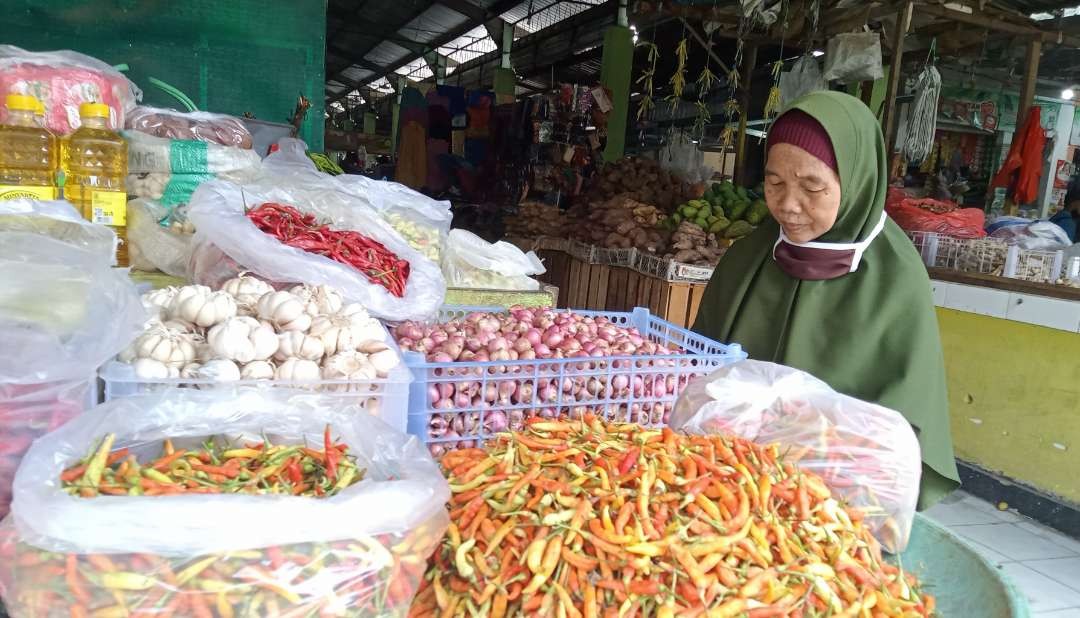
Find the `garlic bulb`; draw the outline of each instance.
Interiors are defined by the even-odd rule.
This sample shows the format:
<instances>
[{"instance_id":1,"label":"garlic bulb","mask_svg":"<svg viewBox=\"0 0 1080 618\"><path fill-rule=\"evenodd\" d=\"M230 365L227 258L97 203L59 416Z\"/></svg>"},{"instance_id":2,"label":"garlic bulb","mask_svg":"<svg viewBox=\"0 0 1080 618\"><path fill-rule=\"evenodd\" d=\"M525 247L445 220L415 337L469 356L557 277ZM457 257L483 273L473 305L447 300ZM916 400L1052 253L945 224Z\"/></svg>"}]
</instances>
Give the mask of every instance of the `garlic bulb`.
<instances>
[{"instance_id":1,"label":"garlic bulb","mask_svg":"<svg viewBox=\"0 0 1080 618\"><path fill-rule=\"evenodd\" d=\"M180 369L179 376L180 378L189 379L197 379L199 376L199 370L202 366L201 363L196 362L192 362L185 365Z\"/></svg>"},{"instance_id":2,"label":"garlic bulb","mask_svg":"<svg viewBox=\"0 0 1080 618\"><path fill-rule=\"evenodd\" d=\"M365 341L358 346L358 351L368 355L368 359L375 367L380 377L386 377L392 369L400 364L401 360L398 354L385 343L380 341Z\"/></svg>"},{"instance_id":3,"label":"garlic bulb","mask_svg":"<svg viewBox=\"0 0 1080 618\"><path fill-rule=\"evenodd\" d=\"M275 355L278 360L283 360L292 357L315 361L320 360L324 354L324 344L320 338L297 331L289 331L278 335L279 346Z\"/></svg>"},{"instance_id":4,"label":"garlic bulb","mask_svg":"<svg viewBox=\"0 0 1080 618\"><path fill-rule=\"evenodd\" d=\"M171 319L160 323L165 327L176 332L191 334L196 334L199 332L199 328L194 324L181 319Z\"/></svg>"},{"instance_id":5,"label":"garlic bulb","mask_svg":"<svg viewBox=\"0 0 1080 618\"><path fill-rule=\"evenodd\" d=\"M278 339L272 327L250 317L232 317L212 327L207 334L207 339L216 357L246 363L256 360L267 360L278 350Z\"/></svg>"},{"instance_id":6,"label":"garlic bulb","mask_svg":"<svg viewBox=\"0 0 1080 618\"><path fill-rule=\"evenodd\" d=\"M159 380L179 377L179 371L176 367L171 367L157 360L149 358L138 358L132 366L137 377L144 380Z\"/></svg>"},{"instance_id":7,"label":"garlic bulb","mask_svg":"<svg viewBox=\"0 0 1080 618\"><path fill-rule=\"evenodd\" d=\"M337 313L343 306L343 300L341 294L331 286L325 285L314 286L303 284L292 287L289 291L300 299L305 305L305 311L313 317Z\"/></svg>"},{"instance_id":8,"label":"garlic bulb","mask_svg":"<svg viewBox=\"0 0 1080 618\"><path fill-rule=\"evenodd\" d=\"M209 361L201 366L198 370L197 375L200 378L221 382L239 380L241 376L239 367L233 361L225 359L215 359Z\"/></svg>"},{"instance_id":9,"label":"garlic bulb","mask_svg":"<svg viewBox=\"0 0 1080 618\"><path fill-rule=\"evenodd\" d=\"M167 310L180 289L174 286L170 286L165 288L153 290L142 295L141 300L143 307L152 315L159 316L164 314Z\"/></svg>"},{"instance_id":10,"label":"garlic bulb","mask_svg":"<svg viewBox=\"0 0 1080 618\"><path fill-rule=\"evenodd\" d=\"M211 292L203 293L198 290L187 292L190 288L202 288L208 290L205 286L187 286L180 291L170 307L169 317L173 319L181 319L203 328L212 326L236 315L237 309L235 298L224 292Z\"/></svg>"},{"instance_id":11,"label":"garlic bulb","mask_svg":"<svg viewBox=\"0 0 1080 618\"><path fill-rule=\"evenodd\" d=\"M313 361L293 357L285 360L282 364L277 367L275 374L275 378L279 380L290 381L312 381L320 379L320 369L318 364Z\"/></svg>"},{"instance_id":12,"label":"garlic bulb","mask_svg":"<svg viewBox=\"0 0 1080 618\"><path fill-rule=\"evenodd\" d=\"M241 367L240 374L242 379L247 380L274 379L275 375L275 368L273 364L265 360L258 360L247 363Z\"/></svg>"},{"instance_id":13,"label":"garlic bulb","mask_svg":"<svg viewBox=\"0 0 1080 618\"><path fill-rule=\"evenodd\" d=\"M353 351L362 343L369 340L382 340L385 335L381 326L365 312L350 315L338 314L327 316L319 316L313 320L309 334L319 337L322 341L327 355L331 355L339 351Z\"/></svg>"},{"instance_id":14,"label":"garlic bulb","mask_svg":"<svg viewBox=\"0 0 1080 618\"><path fill-rule=\"evenodd\" d=\"M195 359L195 341L190 335L172 330L162 325L155 325L140 334L130 346L120 356L120 360L127 362L142 358L151 359L178 368Z\"/></svg>"},{"instance_id":15,"label":"garlic bulb","mask_svg":"<svg viewBox=\"0 0 1080 618\"><path fill-rule=\"evenodd\" d=\"M254 306L263 295L274 291L273 287L261 279L242 273L240 275L227 281L222 285L221 290L233 296L240 305Z\"/></svg>"},{"instance_id":16,"label":"garlic bulb","mask_svg":"<svg viewBox=\"0 0 1080 618\"><path fill-rule=\"evenodd\" d=\"M257 303L256 310L259 318L270 321L279 331L307 331L312 322L312 317L305 310L305 305L300 299L290 292L278 291L263 295Z\"/></svg>"},{"instance_id":17,"label":"garlic bulb","mask_svg":"<svg viewBox=\"0 0 1080 618\"><path fill-rule=\"evenodd\" d=\"M378 373L375 367L369 360L367 355L353 351L343 351L327 358L324 362L322 370L323 379L334 380L371 380L378 378Z\"/></svg>"}]
</instances>

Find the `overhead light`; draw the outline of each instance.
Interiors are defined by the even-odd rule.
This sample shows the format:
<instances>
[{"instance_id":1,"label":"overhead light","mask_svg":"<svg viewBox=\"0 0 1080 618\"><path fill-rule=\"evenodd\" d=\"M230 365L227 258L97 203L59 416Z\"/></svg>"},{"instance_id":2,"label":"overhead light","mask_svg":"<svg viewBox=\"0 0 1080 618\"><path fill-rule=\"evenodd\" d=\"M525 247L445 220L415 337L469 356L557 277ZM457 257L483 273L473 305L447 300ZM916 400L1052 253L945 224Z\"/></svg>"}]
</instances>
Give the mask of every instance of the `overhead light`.
<instances>
[{"instance_id":1,"label":"overhead light","mask_svg":"<svg viewBox=\"0 0 1080 618\"><path fill-rule=\"evenodd\" d=\"M634 34L632 38L633 43L637 43L639 38L637 34Z\"/></svg>"},{"instance_id":2,"label":"overhead light","mask_svg":"<svg viewBox=\"0 0 1080 618\"><path fill-rule=\"evenodd\" d=\"M1074 90L1071 88L1065 88L1061 94L1061 98L1067 100L1071 100L1074 98L1075 94Z\"/></svg>"},{"instance_id":3,"label":"overhead light","mask_svg":"<svg viewBox=\"0 0 1080 618\"><path fill-rule=\"evenodd\" d=\"M814 50L811 52L813 57L819 57L824 56L825 52L821 50Z\"/></svg>"}]
</instances>

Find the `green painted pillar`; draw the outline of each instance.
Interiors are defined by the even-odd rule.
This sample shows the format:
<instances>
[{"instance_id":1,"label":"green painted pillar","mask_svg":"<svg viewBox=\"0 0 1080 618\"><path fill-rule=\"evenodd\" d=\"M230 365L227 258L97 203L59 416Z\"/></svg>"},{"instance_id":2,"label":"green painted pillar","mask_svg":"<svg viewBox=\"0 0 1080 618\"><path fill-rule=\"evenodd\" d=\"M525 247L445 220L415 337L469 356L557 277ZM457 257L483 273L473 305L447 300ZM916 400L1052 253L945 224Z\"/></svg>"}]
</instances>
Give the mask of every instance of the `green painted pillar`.
<instances>
[{"instance_id":1,"label":"green painted pillar","mask_svg":"<svg viewBox=\"0 0 1080 618\"><path fill-rule=\"evenodd\" d=\"M376 115L372 112L367 112L364 114L363 125L363 134L372 134L376 133Z\"/></svg>"},{"instance_id":2,"label":"green painted pillar","mask_svg":"<svg viewBox=\"0 0 1080 618\"><path fill-rule=\"evenodd\" d=\"M632 31L628 27L612 26L605 31L603 47L601 74L601 84L611 91L612 109L608 117L608 134L604 157L605 161L612 161L620 159L624 153L630 102L630 90L634 48Z\"/></svg>"},{"instance_id":3,"label":"green painted pillar","mask_svg":"<svg viewBox=\"0 0 1080 618\"><path fill-rule=\"evenodd\" d=\"M496 98L497 103L501 104L506 103L511 103L514 101L516 92L516 75L511 68L499 68L495 69L493 83L493 88Z\"/></svg>"}]
</instances>

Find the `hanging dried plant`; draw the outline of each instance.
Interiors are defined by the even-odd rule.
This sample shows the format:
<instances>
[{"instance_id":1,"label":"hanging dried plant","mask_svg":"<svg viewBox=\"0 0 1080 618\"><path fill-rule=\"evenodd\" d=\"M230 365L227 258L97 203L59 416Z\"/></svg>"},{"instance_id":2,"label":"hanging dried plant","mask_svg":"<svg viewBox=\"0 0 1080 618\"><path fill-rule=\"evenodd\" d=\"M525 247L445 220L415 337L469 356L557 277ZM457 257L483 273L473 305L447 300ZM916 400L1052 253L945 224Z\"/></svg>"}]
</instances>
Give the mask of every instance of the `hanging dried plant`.
<instances>
[{"instance_id":1,"label":"hanging dried plant","mask_svg":"<svg viewBox=\"0 0 1080 618\"><path fill-rule=\"evenodd\" d=\"M700 139L704 135L705 127L711 120L711 113L707 104L700 99L694 104L697 112L692 132Z\"/></svg>"},{"instance_id":2,"label":"hanging dried plant","mask_svg":"<svg viewBox=\"0 0 1080 618\"><path fill-rule=\"evenodd\" d=\"M643 44L647 49L647 66L635 82L641 86L643 95L638 108L637 119L641 121L655 106L653 97L654 85L654 79L659 52L658 48L653 42L648 42Z\"/></svg>"},{"instance_id":3,"label":"hanging dried plant","mask_svg":"<svg viewBox=\"0 0 1080 618\"><path fill-rule=\"evenodd\" d=\"M648 94L644 94L639 103L637 115L637 120L642 120L655 106L652 96Z\"/></svg>"},{"instance_id":4,"label":"hanging dried plant","mask_svg":"<svg viewBox=\"0 0 1080 618\"><path fill-rule=\"evenodd\" d=\"M764 109L764 118L769 119L776 115L780 109L781 101L780 78L784 64L782 59L773 63L772 68L773 83L770 89Z\"/></svg>"},{"instance_id":5,"label":"hanging dried plant","mask_svg":"<svg viewBox=\"0 0 1080 618\"><path fill-rule=\"evenodd\" d=\"M681 99L686 82L686 63L688 55L688 39L684 36L680 41L676 50L677 66L669 82L672 87L672 93L666 98L671 104L672 113L676 110L679 102Z\"/></svg>"}]
</instances>

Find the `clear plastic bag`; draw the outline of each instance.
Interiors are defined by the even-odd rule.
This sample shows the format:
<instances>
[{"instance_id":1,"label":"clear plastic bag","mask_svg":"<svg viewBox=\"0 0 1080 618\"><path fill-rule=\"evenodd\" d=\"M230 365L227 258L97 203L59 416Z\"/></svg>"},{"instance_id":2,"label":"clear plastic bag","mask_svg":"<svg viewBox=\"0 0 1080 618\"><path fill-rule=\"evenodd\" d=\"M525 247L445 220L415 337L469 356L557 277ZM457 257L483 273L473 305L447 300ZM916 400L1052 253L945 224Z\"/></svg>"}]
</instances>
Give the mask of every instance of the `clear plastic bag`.
<instances>
[{"instance_id":1,"label":"clear plastic bag","mask_svg":"<svg viewBox=\"0 0 1080 618\"><path fill-rule=\"evenodd\" d=\"M133 174L149 172L179 174L211 174L216 176L227 173L247 175L236 180L257 178L262 161L253 150L222 146L217 144L193 140L179 140L156 137L139 131L125 131L124 136L128 142L128 173Z\"/></svg>"},{"instance_id":2,"label":"clear plastic bag","mask_svg":"<svg viewBox=\"0 0 1080 618\"><path fill-rule=\"evenodd\" d=\"M73 599L91 613L122 603L131 614L160 612L166 606L180 615L202 615L198 607L215 608L217 615L360 615L405 616L429 556L450 523L444 505L451 495L442 473L417 439L393 430L375 418L316 395L281 389L252 389L230 398L209 391L179 390L115 400L91 410L34 443L17 474L12 515L0 528L0 563L13 565L6 573L0 568L0 589L13 616L67 616L70 604L44 592L55 586L69 590L64 568L40 570L42 564L68 567L81 591ZM205 495L72 497L61 488L60 473L86 455L107 434L116 434L115 449L126 448L142 462L159 454L163 439L171 439L177 448L190 448L211 437L289 445L320 444L327 425L365 470L364 480L324 499L276 495ZM134 574L125 580L139 585L108 586L108 571Z\"/></svg>"},{"instance_id":3,"label":"clear plastic bag","mask_svg":"<svg viewBox=\"0 0 1080 618\"><path fill-rule=\"evenodd\" d=\"M836 80L847 84L864 81L873 81L883 77L882 55L879 32L840 33L833 36L828 40L824 74L824 79L828 81Z\"/></svg>"},{"instance_id":4,"label":"clear plastic bag","mask_svg":"<svg viewBox=\"0 0 1080 618\"><path fill-rule=\"evenodd\" d=\"M338 289L348 301L361 303L372 315L389 320L423 319L434 314L444 299L446 284L438 266L415 251L377 213L355 197L330 187L307 184L299 186L286 177L272 182L240 185L219 181L202 184L190 201L188 215L196 230L188 274L195 282L215 287L242 271L249 271L273 283L299 282L330 285ZM398 298L350 266L319 255L287 246L257 228L245 215L245 210L266 202L276 202L291 205L328 223L333 229L357 231L377 241L411 265L404 297Z\"/></svg>"},{"instance_id":5,"label":"clear plastic bag","mask_svg":"<svg viewBox=\"0 0 1080 618\"><path fill-rule=\"evenodd\" d=\"M32 95L45 106L45 125L57 135L68 135L80 126L79 105L88 102L106 103L110 109L110 127L123 128L127 113L133 110L143 93L121 73L106 63L86 55L68 50L41 52L31 52L12 45L0 45L0 97L10 93ZM6 107L0 106L0 121L6 120Z\"/></svg>"},{"instance_id":6,"label":"clear plastic bag","mask_svg":"<svg viewBox=\"0 0 1080 618\"><path fill-rule=\"evenodd\" d=\"M193 235L190 227L185 226L181 221L173 221L172 214L173 210L153 200L139 199L128 202L127 236L129 244L129 258L132 268L149 271L159 270L170 275L180 277L186 276L187 265L190 259Z\"/></svg>"},{"instance_id":7,"label":"clear plastic bag","mask_svg":"<svg viewBox=\"0 0 1080 618\"><path fill-rule=\"evenodd\" d=\"M823 77L818 60L811 54L806 54L795 61L790 71L784 72L780 76L781 106L785 107L793 101L807 94L817 91L825 90L828 84Z\"/></svg>"},{"instance_id":8,"label":"clear plastic bag","mask_svg":"<svg viewBox=\"0 0 1080 618\"><path fill-rule=\"evenodd\" d=\"M900 413L838 393L823 382L802 371L770 363L749 360L729 365L691 382L678 399L670 420L671 428L692 433L719 433L739 436L763 444L777 443L787 450L783 460L820 475L839 498L865 512L865 520L875 537L890 551L901 551L906 547L916 507L921 473L920 447L912 427Z\"/></svg>"},{"instance_id":9,"label":"clear plastic bag","mask_svg":"<svg viewBox=\"0 0 1080 618\"><path fill-rule=\"evenodd\" d=\"M662 168L677 174L690 183L709 182L715 173L714 169L706 164L704 158L704 152L699 149L694 139L687 133L683 131L673 131L669 136L668 143L661 149L658 159Z\"/></svg>"},{"instance_id":10,"label":"clear plastic bag","mask_svg":"<svg viewBox=\"0 0 1080 618\"><path fill-rule=\"evenodd\" d=\"M539 289L539 282L529 276L545 273L545 268L533 251L526 253L512 244L501 241L491 244L469 231L454 228L450 233L444 261L444 271L449 287L466 288L534 291Z\"/></svg>"},{"instance_id":11,"label":"clear plastic bag","mask_svg":"<svg viewBox=\"0 0 1080 618\"><path fill-rule=\"evenodd\" d=\"M1000 239L1011 245L1017 245L1022 249L1030 250L1051 251L1068 248L1072 243L1066 232L1059 225L1045 221L1033 221L1017 217L999 217L989 228L991 237Z\"/></svg>"},{"instance_id":12,"label":"clear plastic bag","mask_svg":"<svg viewBox=\"0 0 1080 618\"><path fill-rule=\"evenodd\" d=\"M237 118L228 115L205 112L184 112L168 109L138 106L128 115L125 128L162 138L201 141L229 147L252 149L252 137L246 126Z\"/></svg>"},{"instance_id":13,"label":"clear plastic bag","mask_svg":"<svg viewBox=\"0 0 1080 618\"><path fill-rule=\"evenodd\" d=\"M100 257L109 265L115 265L116 248L118 240L115 234L106 226L92 223L81 216L69 202L61 200L53 201L43 201L23 199L0 201L0 233L21 232L42 235L87 250L91 255Z\"/></svg>"}]
</instances>

